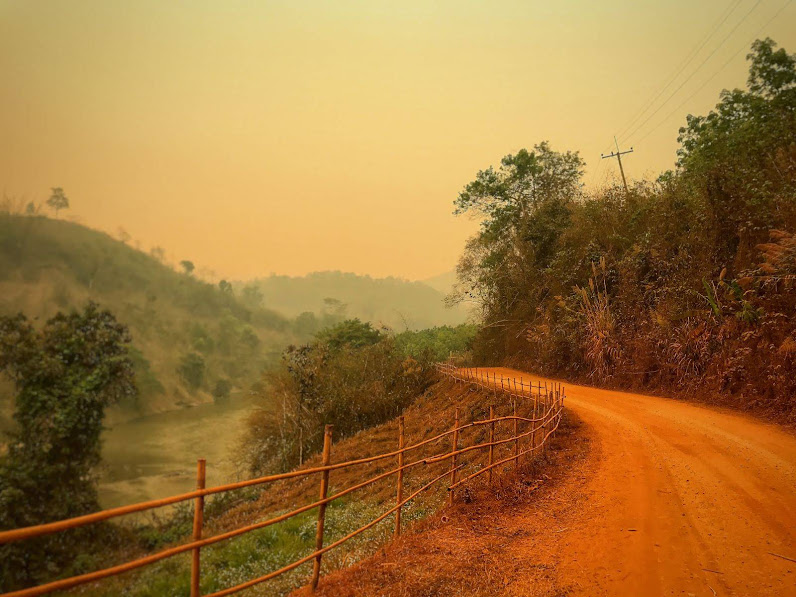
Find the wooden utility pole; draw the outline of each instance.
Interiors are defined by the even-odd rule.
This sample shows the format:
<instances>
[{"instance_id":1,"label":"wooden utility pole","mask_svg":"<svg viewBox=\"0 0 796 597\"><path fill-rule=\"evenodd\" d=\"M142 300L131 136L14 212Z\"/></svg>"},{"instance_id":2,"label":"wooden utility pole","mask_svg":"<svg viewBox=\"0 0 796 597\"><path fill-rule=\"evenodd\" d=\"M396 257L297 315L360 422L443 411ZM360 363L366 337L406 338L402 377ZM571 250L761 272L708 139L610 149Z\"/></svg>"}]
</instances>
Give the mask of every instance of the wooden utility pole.
<instances>
[{"instance_id":1,"label":"wooden utility pole","mask_svg":"<svg viewBox=\"0 0 796 597\"><path fill-rule=\"evenodd\" d=\"M626 151L622 152L619 149L618 142L615 136L615 143L617 148L616 152L613 152L609 155L605 155L601 154L601 159L611 158L616 157L618 161L620 171L626 194L628 193L628 187L625 176L623 168L621 159L621 155L627 154L633 152L633 147Z\"/></svg>"}]
</instances>

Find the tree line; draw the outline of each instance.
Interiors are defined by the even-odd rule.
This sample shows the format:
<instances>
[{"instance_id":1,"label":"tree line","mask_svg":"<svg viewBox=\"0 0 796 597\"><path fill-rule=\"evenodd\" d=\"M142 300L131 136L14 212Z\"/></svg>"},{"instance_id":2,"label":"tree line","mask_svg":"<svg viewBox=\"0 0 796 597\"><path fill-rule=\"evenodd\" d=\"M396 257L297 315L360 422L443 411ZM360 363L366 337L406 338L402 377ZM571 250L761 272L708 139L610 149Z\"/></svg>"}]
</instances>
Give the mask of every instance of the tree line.
<instances>
[{"instance_id":1,"label":"tree line","mask_svg":"<svg viewBox=\"0 0 796 597\"><path fill-rule=\"evenodd\" d=\"M458 283L451 301L476 301L484 323L473 346L477 363L511 362L547 374L624 387L661 388L718 399L793 419L796 384L796 326L794 322L796 261L796 58L767 38L752 45L747 89L724 90L716 107L705 116L689 115L679 134L676 167L653 180L636 181L627 192L619 185L587 192L583 184L584 160L574 151L556 151L544 142L503 158L499 167L480 171L455 199L456 214L473 213L481 217L481 229L467 244L457 269Z\"/></svg>"}]
</instances>

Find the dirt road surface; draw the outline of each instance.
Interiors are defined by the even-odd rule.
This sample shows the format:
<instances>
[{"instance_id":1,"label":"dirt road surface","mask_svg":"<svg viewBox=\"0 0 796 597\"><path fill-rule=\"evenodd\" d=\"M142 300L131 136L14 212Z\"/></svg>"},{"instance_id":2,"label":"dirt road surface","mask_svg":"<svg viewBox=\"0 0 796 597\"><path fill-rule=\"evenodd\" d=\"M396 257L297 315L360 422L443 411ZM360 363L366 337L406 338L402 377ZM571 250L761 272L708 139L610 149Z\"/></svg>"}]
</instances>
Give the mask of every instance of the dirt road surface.
<instances>
[{"instance_id":1,"label":"dirt road surface","mask_svg":"<svg viewBox=\"0 0 796 597\"><path fill-rule=\"evenodd\" d=\"M596 433L600 451L589 481L585 484L583 506L567 532L559 536L558 574L562 585L569 587L573 595L712 595L796 595L796 564L772 553L796 559L796 438L785 430L738 414L673 400L566 384L567 405ZM530 375L507 369L493 369L500 376L532 380Z\"/></svg>"},{"instance_id":2,"label":"dirt road surface","mask_svg":"<svg viewBox=\"0 0 796 597\"><path fill-rule=\"evenodd\" d=\"M517 479L448 510L417 533L407 535L370 560L326 577L321 584L323 596L374 595L389 597L424 597L436 595L577 596L796 596L796 561L796 537L796 436L782 428L737 413L674 400L566 384L566 407L580 422L554 443L547 475ZM499 377L537 381L541 378L508 369L489 369Z\"/></svg>"}]
</instances>

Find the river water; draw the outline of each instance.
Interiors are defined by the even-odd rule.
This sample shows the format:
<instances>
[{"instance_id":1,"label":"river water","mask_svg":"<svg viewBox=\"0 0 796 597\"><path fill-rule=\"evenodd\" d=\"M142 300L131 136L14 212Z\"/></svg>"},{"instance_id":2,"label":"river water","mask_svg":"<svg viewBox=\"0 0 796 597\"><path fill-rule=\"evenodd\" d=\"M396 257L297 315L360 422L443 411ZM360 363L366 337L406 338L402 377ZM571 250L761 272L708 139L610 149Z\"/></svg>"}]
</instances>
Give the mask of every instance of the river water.
<instances>
[{"instance_id":1,"label":"river water","mask_svg":"<svg viewBox=\"0 0 796 597\"><path fill-rule=\"evenodd\" d=\"M236 479L235 449L248 415L254 407L249 399L234 396L225 404L204 404L192 408L152 415L118 424L103 431L103 463L99 488L101 507L109 508L194 490L196 485L196 462L199 457L207 460L207 487Z\"/></svg>"}]
</instances>

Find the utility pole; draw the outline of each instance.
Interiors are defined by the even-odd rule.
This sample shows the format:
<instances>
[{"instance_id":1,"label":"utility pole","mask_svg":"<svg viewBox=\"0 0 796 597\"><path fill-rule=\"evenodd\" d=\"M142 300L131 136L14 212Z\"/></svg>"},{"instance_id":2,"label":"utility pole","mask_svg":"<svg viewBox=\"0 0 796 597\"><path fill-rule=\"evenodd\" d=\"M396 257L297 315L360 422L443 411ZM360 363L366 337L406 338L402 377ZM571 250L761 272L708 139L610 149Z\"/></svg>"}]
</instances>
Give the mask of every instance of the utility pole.
<instances>
[{"instance_id":1,"label":"utility pole","mask_svg":"<svg viewBox=\"0 0 796 597\"><path fill-rule=\"evenodd\" d=\"M629 193L627 184L623 168L621 159L621 155L627 154L633 152L633 147L628 150L623 152L619 151L618 141L615 136L615 143L617 148L616 152L613 152L609 155L605 155L601 154L601 159L611 158L616 157L618 161L619 167L626 193L627 194Z\"/></svg>"}]
</instances>

